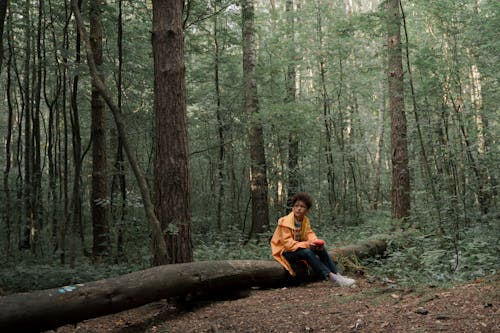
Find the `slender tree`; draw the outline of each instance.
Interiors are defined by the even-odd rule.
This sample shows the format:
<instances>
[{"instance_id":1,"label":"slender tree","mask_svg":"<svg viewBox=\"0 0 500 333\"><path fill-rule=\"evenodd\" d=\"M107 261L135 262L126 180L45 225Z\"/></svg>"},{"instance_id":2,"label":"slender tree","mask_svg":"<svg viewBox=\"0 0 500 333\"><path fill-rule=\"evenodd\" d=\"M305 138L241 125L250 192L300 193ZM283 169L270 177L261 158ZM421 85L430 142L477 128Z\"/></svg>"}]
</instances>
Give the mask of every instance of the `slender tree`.
<instances>
[{"instance_id":1,"label":"slender tree","mask_svg":"<svg viewBox=\"0 0 500 333\"><path fill-rule=\"evenodd\" d=\"M285 8L286 10L287 32L288 54L288 59L286 81L286 92L287 90L285 101L290 113L294 114L296 112L295 108L296 92L296 69L295 63L296 59L295 40L295 19L294 4L293 0L287 0ZM294 125L289 133L288 142L288 196L287 206L291 206L291 199L294 194L298 192L299 188L299 169L298 165L299 151L299 134Z\"/></svg>"},{"instance_id":2,"label":"slender tree","mask_svg":"<svg viewBox=\"0 0 500 333\"><path fill-rule=\"evenodd\" d=\"M334 166L334 160L332 143L334 134L330 98L327 87L327 80L326 76L327 70L326 58L322 52L318 52L318 57L320 81L320 94L319 99L320 99L323 112L323 120L325 131L325 140L324 147L327 166L328 196L329 208L330 216L333 222L336 218L336 208L338 200L335 187L336 187L336 172ZM316 32L319 50L324 48L326 44L324 39L323 26L323 5L321 0L316 5Z\"/></svg>"},{"instance_id":3,"label":"slender tree","mask_svg":"<svg viewBox=\"0 0 500 333\"><path fill-rule=\"evenodd\" d=\"M374 163L374 179L372 193L372 204L374 209L378 209L378 206L381 201L381 180L380 173L382 161L382 152L384 145L385 120L386 108L386 99L385 86L382 80L379 82L380 90L379 97L380 101L380 105L378 111L378 120L376 138L376 150L373 165Z\"/></svg>"},{"instance_id":4,"label":"slender tree","mask_svg":"<svg viewBox=\"0 0 500 333\"><path fill-rule=\"evenodd\" d=\"M423 138L422 128L419 115L419 107L417 103L411 64L410 55L408 31L403 7L400 1L400 7L404 31L406 50L406 63L411 95L413 109L413 113L415 120L415 124L417 131L421 154L421 160L423 165L423 169L425 172L423 176L425 182L428 186L432 195L432 201L434 206L435 206L439 224L442 229L441 223L442 221L441 214L440 201L434 182L427 151Z\"/></svg>"},{"instance_id":5,"label":"slender tree","mask_svg":"<svg viewBox=\"0 0 500 333\"><path fill-rule=\"evenodd\" d=\"M26 0L23 14L24 18L25 29L24 33L25 53L23 73L23 86L22 90L23 99L22 101L24 121L24 200L25 223L21 248L34 250L35 224L35 216L32 197L33 173L33 145L32 110L31 87L31 77L30 73L31 67L31 54L32 42L31 19L30 8L31 4L29 0Z\"/></svg>"},{"instance_id":6,"label":"slender tree","mask_svg":"<svg viewBox=\"0 0 500 333\"><path fill-rule=\"evenodd\" d=\"M11 35L10 33L11 29L9 28L8 36L7 38L9 42L7 65L6 97L7 103L7 132L5 138L5 166L3 174L3 190L5 194L5 199L2 207L3 209L2 216L4 220L6 228L5 232L6 240L4 250L7 255L11 255L12 245L12 234L11 203L10 185L9 180L12 164L13 126L14 128L14 112L12 102L12 49L10 46ZM0 50L2 47L3 37L0 41ZM3 28L3 18L2 20L2 30ZM7 1L5 1L5 5L7 5Z\"/></svg>"},{"instance_id":7,"label":"slender tree","mask_svg":"<svg viewBox=\"0 0 500 333\"><path fill-rule=\"evenodd\" d=\"M388 0L386 3L388 37L387 41L388 53L388 72L389 92L391 123L392 174L392 215L393 219L403 219L409 217L410 213L410 178L408 158L407 135L407 124L404 105L404 95L401 38L401 16L399 0Z\"/></svg>"},{"instance_id":8,"label":"slender tree","mask_svg":"<svg viewBox=\"0 0 500 333\"><path fill-rule=\"evenodd\" d=\"M218 149L217 178L218 187L217 194L217 209L216 213L217 225L218 230L222 230L222 211L224 200L224 194L225 190L224 181L224 175L225 143L224 145L225 136L223 115L221 101L220 64L221 48L219 38L219 24L218 15L214 15L213 24L213 35L214 69L214 85L216 104L217 134L219 148ZM217 5L218 1L213 1L213 9L214 13L217 13L218 9Z\"/></svg>"},{"instance_id":9,"label":"slender tree","mask_svg":"<svg viewBox=\"0 0 500 333\"><path fill-rule=\"evenodd\" d=\"M91 106L92 122L92 185L91 202L93 234L93 257L95 261L100 261L102 257L107 256L109 243L109 213L107 177L106 125L104 115L104 102L94 80L92 80ZM99 71L103 63L102 30L101 15L100 13L102 4L100 0L90 0L89 6L90 14L90 39L94 55L94 60ZM99 74L102 81L102 73Z\"/></svg>"},{"instance_id":10,"label":"slender tree","mask_svg":"<svg viewBox=\"0 0 500 333\"><path fill-rule=\"evenodd\" d=\"M152 35L154 66L154 87L155 141L154 169L155 185L154 189L155 197L155 210L163 230L168 251L167 262L163 262L162 258L154 257L155 264L188 262L193 260L191 233L190 198L186 112L186 99L184 53L184 39L182 25L183 0L158 0L153 2L153 31Z\"/></svg>"},{"instance_id":11,"label":"slender tree","mask_svg":"<svg viewBox=\"0 0 500 333\"><path fill-rule=\"evenodd\" d=\"M116 247L117 257L121 257L124 256L123 240L124 236L124 228L126 213L126 203L127 197L126 180L122 141L115 131L112 131L115 141L117 141L115 162L111 188L111 212L116 225L117 225L117 236ZM117 106L122 113L122 106L123 94L122 90L123 86L123 0L118 0L117 42L118 56L118 63L116 89L118 95ZM119 203L117 197L119 193Z\"/></svg>"},{"instance_id":12,"label":"slender tree","mask_svg":"<svg viewBox=\"0 0 500 333\"><path fill-rule=\"evenodd\" d=\"M71 225L72 235L76 236L77 230L82 224L82 205L81 184L82 162L82 148L81 137L80 118L78 104L79 76L77 72L72 79L70 103L70 118L72 133L72 146L73 172L73 178L71 198ZM75 39L75 62L77 66L81 63L81 37L77 28ZM65 246L61 246L61 261L65 262ZM65 242L66 224L65 226L61 237ZM77 239L74 238L71 246L73 250ZM78 8L81 8L81 0L78 0ZM72 261L74 258L74 253L72 253Z\"/></svg>"},{"instance_id":13,"label":"slender tree","mask_svg":"<svg viewBox=\"0 0 500 333\"><path fill-rule=\"evenodd\" d=\"M268 202L267 198L268 192L266 161L265 157L263 127L258 117L259 109L259 103L257 91L257 84L255 68L256 64L254 4L254 0L242 0L243 67L244 108L249 120L248 134L250 150L250 186L252 210L252 220L250 236L253 237L267 229L269 225Z\"/></svg>"}]
</instances>

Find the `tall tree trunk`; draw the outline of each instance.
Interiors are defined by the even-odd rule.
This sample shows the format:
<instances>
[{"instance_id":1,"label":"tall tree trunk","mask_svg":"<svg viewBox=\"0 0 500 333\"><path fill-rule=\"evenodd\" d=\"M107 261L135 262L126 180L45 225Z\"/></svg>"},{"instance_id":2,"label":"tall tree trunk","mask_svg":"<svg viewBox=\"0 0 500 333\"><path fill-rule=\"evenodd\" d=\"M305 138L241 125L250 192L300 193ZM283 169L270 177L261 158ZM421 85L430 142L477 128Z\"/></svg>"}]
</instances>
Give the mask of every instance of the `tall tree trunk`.
<instances>
[{"instance_id":1,"label":"tall tree trunk","mask_svg":"<svg viewBox=\"0 0 500 333\"><path fill-rule=\"evenodd\" d=\"M332 145L333 130L332 125L333 124L330 104L326 80L326 69L325 58L320 52L318 62L319 62L320 78L321 86L320 91L323 113L323 121L325 129L325 153L327 168L328 193L329 211L330 219L332 222L336 220L337 196L335 188L336 184L336 176L335 172ZM317 37L319 43L318 48L320 49L324 48L323 27L322 19L323 11L323 4L320 0L317 5L317 25L316 29Z\"/></svg>"},{"instance_id":2,"label":"tall tree trunk","mask_svg":"<svg viewBox=\"0 0 500 333\"><path fill-rule=\"evenodd\" d=\"M58 132L56 129L55 117L59 104L59 98L61 94L62 82L62 70L58 65L55 69L56 81L53 87L47 81L48 71L44 70L43 82L45 103L48 109L47 142L46 154L48 165L48 184L49 188L46 195L48 203L52 203L50 210L50 215L46 221L50 221L50 232L52 243L54 246L54 251L60 250L59 246L58 235L59 230L58 226L60 206L60 201L58 197L56 188L57 186L55 156L55 138ZM50 0L48 5L50 33L53 47L53 58L56 64L58 60L58 49L61 45L57 45L56 33L54 24L55 20L52 7ZM44 58L46 58L46 48L44 48Z\"/></svg>"},{"instance_id":3,"label":"tall tree trunk","mask_svg":"<svg viewBox=\"0 0 500 333\"><path fill-rule=\"evenodd\" d=\"M286 8L287 36L288 49L288 59L286 79L286 90L287 94L285 99L285 103L288 107L290 113L294 114L296 112L295 108L296 94L296 72L295 63L296 59L295 42L295 25L294 23L295 19L294 4L293 0L286 0ZM288 143L288 185L287 206L290 207L292 198L299 190L299 171L298 167L299 145L298 124L293 124L292 129L289 134Z\"/></svg>"},{"instance_id":4,"label":"tall tree trunk","mask_svg":"<svg viewBox=\"0 0 500 333\"><path fill-rule=\"evenodd\" d=\"M31 90L30 79L31 43L31 36L30 1L26 0L24 9L25 37L25 52L23 80L23 101L24 131L24 141L25 145L24 156L24 194L25 224L21 246L24 249L33 249L33 243L35 231L34 216L32 201L33 160L32 121L32 109Z\"/></svg>"},{"instance_id":5,"label":"tall tree trunk","mask_svg":"<svg viewBox=\"0 0 500 333\"><path fill-rule=\"evenodd\" d=\"M38 12L36 46L36 57L34 62L33 81L34 85L33 98L33 175L32 196L33 216L36 232L34 236L36 240L39 236L38 234L43 228L42 222L44 218L40 215L43 210L42 206L41 185L42 181L41 140L41 131L40 127L41 117L41 111L40 107L41 103L42 73L42 38L43 30L42 20L44 13L44 1L40 0L38 3Z\"/></svg>"},{"instance_id":6,"label":"tall tree trunk","mask_svg":"<svg viewBox=\"0 0 500 333\"><path fill-rule=\"evenodd\" d=\"M182 0L158 0L153 2L153 32L152 36L155 78L154 83L155 141L154 171L155 183L155 210L163 230L168 250L168 259L155 256L154 263L159 264L188 262L193 260L191 232L190 190L189 183L187 131L186 116L186 99L184 53L184 40L182 26Z\"/></svg>"},{"instance_id":7,"label":"tall tree trunk","mask_svg":"<svg viewBox=\"0 0 500 333\"><path fill-rule=\"evenodd\" d=\"M386 101L385 88L383 84L383 80L381 80L379 84L380 84L380 103L379 110L378 127L376 139L376 150L374 162L374 180L372 192L372 204L374 209L377 209L379 204L381 201L380 189L381 183L380 171L381 167L382 150L384 146L384 137L386 105Z\"/></svg>"},{"instance_id":8,"label":"tall tree trunk","mask_svg":"<svg viewBox=\"0 0 500 333\"><path fill-rule=\"evenodd\" d=\"M106 128L104 114L104 103L93 79L92 81L91 105L92 121L92 185L91 202L93 234L93 259L98 262L108 255L109 239L109 211L107 181L107 164L106 141ZM101 10L101 0L90 0L89 6L90 16L90 39L94 55L94 60L99 71L103 63L102 37ZM103 74L99 73L101 80Z\"/></svg>"},{"instance_id":9,"label":"tall tree trunk","mask_svg":"<svg viewBox=\"0 0 500 333\"><path fill-rule=\"evenodd\" d=\"M350 192L346 201L348 202L347 213L351 216L358 217L361 211L359 201L361 189L360 190L357 178L357 169L356 167L358 164L356 156L356 149L353 149L355 140L355 115L359 114L356 92L351 88L348 82L346 89L351 100L347 108L346 131L346 143L347 149L345 149L345 153L348 171L349 171L349 176L347 179L347 184L346 192ZM352 67L356 67L354 59ZM360 126L358 128L360 131Z\"/></svg>"},{"instance_id":10,"label":"tall tree trunk","mask_svg":"<svg viewBox=\"0 0 500 333\"><path fill-rule=\"evenodd\" d=\"M116 251L117 259L121 258L125 255L123 245L124 229L126 213L126 202L127 198L126 183L125 169L123 151L123 145L122 141L117 133L113 131L115 137L117 142L115 163L111 189L111 213L116 226L117 237L116 244ZM118 0L118 7L117 38L118 60L118 66L117 81L116 85L118 97L117 104L118 108L122 113L122 108L123 56L123 0ZM117 197L118 193L119 195L119 203Z\"/></svg>"},{"instance_id":11,"label":"tall tree trunk","mask_svg":"<svg viewBox=\"0 0 500 333\"><path fill-rule=\"evenodd\" d=\"M225 190L224 181L224 169L225 147L224 141L225 137L224 129L225 125L221 108L221 93L219 76L220 54L220 50L218 32L219 27L218 20L218 14L214 15L214 32L213 36L214 56L214 80L216 104L217 132L218 143L219 147L218 152L217 175L218 191L216 198L217 202L216 220L218 231L222 230L222 211L224 200L224 194ZM213 1L213 9L214 13L217 13L217 1Z\"/></svg>"},{"instance_id":12,"label":"tall tree trunk","mask_svg":"<svg viewBox=\"0 0 500 333\"><path fill-rule=\"evenodd\" d=\"M74 249L76 241L76 237L77 231L82 224L82 208L81 185L82 157L82 149L80 129L80 124L78 104L77 102L79 85L79 75L77 74L73 77L71 91L70 118L72 133L72 153L74 171L73 172L73 179L71 199L71 227L73 239L72 240L71 250L72 260L74 257ZM75 58L75 62L78 66L81 62L81 39L79 31L76 31L75 46L76 53ZM62 245L61 249L61 262L65 263L65 253L66 249ZM64 233L61 238L65 241L66 233L66 222L64 222ZM81 8L81 0L78 0L78 7Z\"/></svg>"},{"instance_id":13,"label":"tall tree trunk","mask_svg":"<svg viewBox=\"0 0 500 333\"><path fill-rule=\"evenodd\" d=\"M112 113L126 155L136 179L140 190L146 216L152 230L152 244L155 257L163 258L161 262L167 263L167 248L163 236L163 232L160 223L155 214L153 205L146 180L140 169L137 161L128 142L125 126L122 116L118 108L111 98L106 86L99 76L99 72L95 63L91 44L83 22L77 0L71 0L71 4L74 14L76 22L87 52L87 60L90 72L97 87Z\"/></svg>"},{"instance_id":14,"label":"tall tree trunk","mask_svg":"<svg viewBox=\"0 0 500 333\"><path fill-rule=\"evenodd\" d=\"M430 188L432 196L432 201L435 207L438 218L438 222L442 232L443 231L441 223L442 223L440 201L437 191L434 184L433 177L427 152L424 142L421 127L419 115L419 109L417 103L413 80L411 65L410 61L408 32L406 24L406 20L403 8L400 1L400 6L405 36L406 54L406 61L411 91L414 118L418 136L421 153L421 158L425 172L423 176L427 185Z\"/></svg>"},{"instance_id":15,"label":"tall tree trunk","mask_svg":"<svg viewBox=\"0 0 500 333\"><path fill-rule=\"evenodd\" d=\"M404 219L410 216L410 179L408 158L407 137L407 125L404 104L403 70L402 66L401 25L401 15L400 11L399 0L390 0L386 1L388 37L387 43L388 51L388 73L391 125L392 172L392 219Z\"/></svg>"},{"instance_id":16,"label":"tall tree trunk","mask_svg":"<svg viewBox=\"0 0 500 333\"><path fill-rule=\"evenodd\" d=\"M7 256L11 255L12 245L12 238L13 232L12 228L11 209L10 180L9 182L11 168L12 154L11 149L12 145L12 141L14 121L14 112L12 102L12 76L11 72L12 56L12 50L9 43L8 57L7 62L7 79L6 86L7 112L8 112L7 119L7 133L5 139L5 167L3 177L3 190L5 194L5 198L2 213L6 228L5 233L6 237L4 251ZM10 37L8 37L9 41Z\"/></svg>"},{"instance_id":17,"label":"tall tree trunk","mask_svg":"<svg viewBox=\"0 0 500 333\"><path fill-rule=\"evenodd\" d=\"M267 197L268 193L267 172L262 123L258 120L259 104L257 90L257 84L255 68L256 66L256 51L255 38L254 5L253 0L242 0L243 66L243 70L244 108L249 120L248 134L250 150L250 186L252 209L252 221L250 233L250 238L268 229L269 223L269 210Z\"/></svg>"}]
</instances>

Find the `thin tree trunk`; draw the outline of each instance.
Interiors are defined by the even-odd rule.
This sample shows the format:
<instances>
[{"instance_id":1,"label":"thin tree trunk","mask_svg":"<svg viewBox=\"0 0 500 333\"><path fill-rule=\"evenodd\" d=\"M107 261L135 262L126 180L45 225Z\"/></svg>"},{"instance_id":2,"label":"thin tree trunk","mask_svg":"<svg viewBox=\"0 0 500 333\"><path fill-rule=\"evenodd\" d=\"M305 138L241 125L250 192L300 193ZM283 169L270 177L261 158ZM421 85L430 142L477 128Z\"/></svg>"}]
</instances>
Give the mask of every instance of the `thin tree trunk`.
<instances>
[{"instance_id":1,"label":"thin tree trunk","mask_svg":"<svg viewBox=\"0 0 500 333\"><path fill-rule=\"evenodd\" d=\"M73 238L73 242L76 243L76 235L79 228L83 224L82 213L81 182L82 158L82 149L80 129L80 124L78 104L79 74L73 76L71 91L70 118L72 133L72 147L73 169L73 176L71 200L71 224L70 222ZM76 31L75 45L76 55L75 62L78 66L81 62L81 39L79 31ZM61 261L65 262L65 248L61 248ZM74 250L75 244L72 244L72 258L74 258L75 252ZM77 2L80 9L81 6L81 0ZM67 225L65 221L63 225Z\"/></svg>"},{"instance_id":2,"label":"thin tree trunk","mask_svg":"<svg viewBox=\"0 0 500 333\"><path fill-rule=\"evenodd\" d=\"M111 190L112 201L111 210L113 218L117 227L117 234L116 249L117 259L125 256L123 245L124 229L126 214L126 202L127 198L125 169L123 151L123 144L119 136L116 138L117 142L116 159L114 165L115 171L113 175ZM122 87L123 59L123 0L118 0L118 9L117 38L118 60L117 87L118 97L117 106L122 113ZM119 188L120 202L116 201L116 194Z\"/></svg>"},{"instance_id":3,"label":"thin tree trunk","mask_svg":"<svg viewBox=\"0 0 500 333\"><path fill-rule=\"evenodd\" d=\"M218 142L219 147L218 152L217 174L218 192L216 197L217 203L216 221L218 231L222 230L222 212L224 200L224 194L225 190L224 181L224 160L225 156L224 131L224 122L221 107L221 95L219 75L220 55L220 50L218 34L219 25L218 22L218 15L214 15L214 33L213 37L214 53L214 79L216 103L216 110ZM217 13L217 1L214 1L213 6L214 13Z\"/></svg>"},{"instance_id":4,"label":"thin tree trunk","mask_svg":"<svg viewBox=\"0 0 500 333\"><path fill-rule=\"evenodd\" d=\"M36 232L34 236L35 240L39 239L39 233L44 227L42 224L43 216L40 216L43 209L42 198L41 194L42 190L41 185L42 179L41 142L41 128L40 130L41 115L40 104L41 106L42 60L42 35L44 27L42 25L42 19L44 15L44 0L39 0L38 5L37 36L36 37L36 57L34 61L33 82L34 82L33 115L33 178L32 195L33 217ZM34 245L38 245L38 241L36 241ZM32 249L36 251L36 247Z\"/></svg>"},{"instance_id":5,"label":"thin tree trunk","mask_svg":"<svg viewBox=\"0 0 500 333\"><path fill-rule=\"evenodd\" d=\"M323 112L323 119L325 130L325 153L327 168L327 179L329 187L328 190L328 200L330 208L329 210L332 222L336 220L337 198L335 187L336 185L336 177L334 165L334 161L332 147L332 114L331 114L329 97L326 82L326 72L325 57L322 55L319 56L319 64L321 87L321 97ZM317 34L319 43L318 48L321 49L324 47L323 35L322 10L322 4L320 0L317 10Z\"/></svg>"},{"instance_id":6,"label":"thin tree trunk","mask_svg":"<svg viewBox=\"0 0 500 333\"><path fill-rule=\"evenodd\" d=\"M255 68L256 64L254 8L254 0L242 0L243 38L243 72L244 106L249 122L248 134L250 149L250 186L252 209L252 221L250 233L251 238L267 230L269 226L268 189L266 160L265 156L263 130L261 122L257 118L259 111L259 103L257 91L257 84Z\"/></svg>"},{"instance_id":7,"label":"thin tree trunk","mask_svg":"<svg viewBox=\"0 0 500 333\"><path fill-rule=\"evenodd\" d=\"M10 180L9 182L11 168L12 154L11 150L14 121L14 112L12 102L12 77L11 73L12 57L12 51L9 41L9 46L7 64L7 77L6 88L7 110L8 114L7 119L7 133L5 139L5 167L3 177L3 189L5 194L5 198L3 208L3 217L6 227L5 233L6 237L5 244L5 253L8 257L11 253L12 247L11 247L13 232L12 228L11 211ZM3 28L3 18L2 20L2 30Z\"/></svg>"},{"instance_id":8,"label":"thin tree trunk","mask_svg":"<svg viewBox=\"0 0 500 333\"><path fill-rule=\"evenodd\" d=\"M17 131L14 143L15 147L13 154L13 164L16 169L17 176L15 180L15 193L14 208L17 213L12 216L16 226L14 235L17 242L17 247L22 249L25 225L24 216L25 216L23 195L24 189L23 168L22 159L23 153L22 149L23 127L23 109L24 93L21 77L16 59L18 57L15 46L13 22L12 12L10 12L7 18L8 22L8 40L10 59L11 63L9 67L13 75L12 83L17 82L18 89L20 97L16 96L16 91L14 87L11 88L12 96L11 103L15 125Z\"/></svg>"},{"instance_id":9,"label":"thin tree trunk","mask_svg":"<svg viewBox=\"0 0 500 333\"><path fill-rule=\"evenodd\" d=\"M344 141L343 158L345 155L345 162L344 166L345 172L344 195L346 206L344 214L348 214L353 217L359 216L360 212L359 202L358 198L360 197L356 172L356 167L357 163L356 158L356 149L353 149L355 138L355 116L358 112L358 105L355 91L353 91L349 82L349 80L346 84L347 103L345 121L345 127L342 131L345 135ZM356 67L355 59L352 55L352 68Z\"/></svg>"},{"instance_id":10,"label":"thin tree trunk","mask_svg":"<svg viewBox=\"0 0 500 333\"><path fill-rule=\"evenodd\" d=\"M56 114L60 108L60 100L63 83L62 70L62 66L55 67L56 82L53 86L47 83L48 72L45 69L43 77L44 97L48 110L47 139L47 145L46 152L48 164L49 189L47 192L47 202L52 203L48 220L50 223L50 232L54 247L54 251L60 251L59 230L58 221L62 220L60 212L61 208L60 202L57 191L57 179L55 145L57 136L59 131L56 130ZM57 63L59 55L57 51L60 46L57 42L56 31L54 24L55 20L51 1L49 0L48 5L50 33L53 47L53 56L54 63ZM44 58L47 58L46 53L46 48L43 49ZM66 34L67 25L66 25L63 33Z\"/></svg>"},{"instance_id":11,"label":"thin tree trunk","mask_svg":"<svg viewBox=\"0 0 500 333\"><path fill-rule=\"evenodd\" d=\"M379 110L378 127L376 139L376 150L374 162L374 181L372 193L372 203L374 210L378 209L378 206L381 201L380 189L381 185L381 179L380 175L381 163L382 150L384 146L384 137L386 105L385 92L385 88L382 79L379 84L380 86L380 103Z\"/></svg>"},{"instance_id":12,"label":"thin tree trunk","mask_svg":"<svg viewBox=\"0 0 500 333\"><path fill-rule=\"evenodd\" d=\"M25 52L23 80L23 101L24 127L24 141L25 145L24 156L24 196L25 224L21 246L22 249L33 249L33 243L35 231L34 214L32 204L33 158L32 123L32 108L30 79L31 43L31 36L30 1L26 0L24 9L25 37Z\"/></svg>"},{"instance_id":13,"label":"thin tree trunk","mask_svg":"<svg viewBox=\"0 0 500 333\"><path fill-rule=\"evenodd\" d=\"M406 54L406 61L409 80L411 90L413 110L418 136L425 173L424 176L424 182L430 187L432 196L432 201L435 207L438 218L438 222L442 232L443 232L441 213L440 200L439 196L434 184L433 175L430 167L430 163L423 139L419 116L419 109L417 103L415 91L413 83L413 79L410 60L410 55L408 33L404 11L400 1L400 6L405 36Z\"/></svg>"},{"instance_id":14,"label":"thin tree trunk","mask_svg":"<svg viewBox=\"0 0 500 333\"><path fill-rule=\"evenodd\" d=\"M285 103L291 114L295 114L296 88L296 75L295 60L296 56L295 45L295 19L294 4L293 0L287 0L286 3L287 40L288 46L288 59L286 79L286 90L287 94L285 99ZM288 141L288 183L287 206L290 207L292 198L299 190L299 171L298 167L299 149L299 137L297 129L298 127L295 123L289 134Z\"/></svg>"},{"instance_id":15,"label":"thin tree trunk","mask_svg":"<svg viewBox=\"0 0 500 333\"><path fill-rule=\"evenodd\" d=\"M93 236L93 249L92 253L94 261L98 262L109 255L109 201L107 185L107 170L106 127L104 115L104 103L93 79L92 82L91 105L92 113L92 123L91 127L92 137L92 184L91 201ZM89 4L90 18L90 39L96 65L99 72L103 62L102 37L101 10L101 0L90 0ZM99 73L100 79L103 80L102 74Z\"/></svg>"}]
</instances>

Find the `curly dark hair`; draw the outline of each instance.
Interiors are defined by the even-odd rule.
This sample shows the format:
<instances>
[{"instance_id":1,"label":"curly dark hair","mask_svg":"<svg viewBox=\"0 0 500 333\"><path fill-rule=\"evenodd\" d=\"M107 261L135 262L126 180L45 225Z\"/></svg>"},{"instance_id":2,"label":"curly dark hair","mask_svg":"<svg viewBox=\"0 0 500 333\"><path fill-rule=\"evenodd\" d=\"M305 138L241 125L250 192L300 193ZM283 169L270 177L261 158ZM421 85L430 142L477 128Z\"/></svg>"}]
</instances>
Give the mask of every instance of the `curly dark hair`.
<instances>
[{"instance_id":1,"label":"curly dark hair","mask_svg":"<svg viewBox=\"0 0 500 333\"><path fill-rule=\"evenodd\" d=\"M304 192L298 192L293 196L291 200L292 206L298 201L303 201L309 210L312 206L312 200L311 196L308 193Z\"/></svg>"}]
</instances>

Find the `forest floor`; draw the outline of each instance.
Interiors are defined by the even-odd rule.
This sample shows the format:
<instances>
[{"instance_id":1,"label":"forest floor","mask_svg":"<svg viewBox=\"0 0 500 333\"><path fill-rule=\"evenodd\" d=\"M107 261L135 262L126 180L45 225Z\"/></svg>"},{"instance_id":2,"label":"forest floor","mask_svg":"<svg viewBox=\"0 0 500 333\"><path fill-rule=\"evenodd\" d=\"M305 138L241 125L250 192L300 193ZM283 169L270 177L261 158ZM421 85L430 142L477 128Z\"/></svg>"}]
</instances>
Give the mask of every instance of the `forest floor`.
<instances>
[{"instance_id":1,"label":"forest floor","mask_svg":"<svg viewBox=\"0 0 500 333\"><path fill-rule=\"evenodd\" d=\"M69 324L54 331L60 333L78 332L82 333L105 332L120 333L201 332L224 333L231 332L282 332L286 333L313 332L500 332L500 274L490 277L446 288L429 285L412 288L402 288L389 281L375 281L362 277L357 277L356 288L343 288L337 287L328 282L317 282L279 289L259 290L252 290L247 297L202 304L190 309L180 308L166 301L157 302L138 308L82 322L75 326Z\"/></svg>"}]
</instances>

